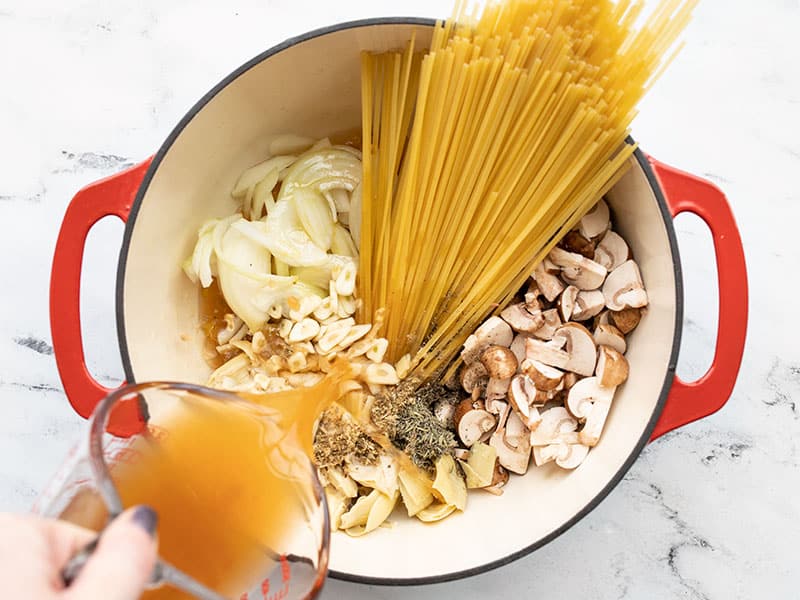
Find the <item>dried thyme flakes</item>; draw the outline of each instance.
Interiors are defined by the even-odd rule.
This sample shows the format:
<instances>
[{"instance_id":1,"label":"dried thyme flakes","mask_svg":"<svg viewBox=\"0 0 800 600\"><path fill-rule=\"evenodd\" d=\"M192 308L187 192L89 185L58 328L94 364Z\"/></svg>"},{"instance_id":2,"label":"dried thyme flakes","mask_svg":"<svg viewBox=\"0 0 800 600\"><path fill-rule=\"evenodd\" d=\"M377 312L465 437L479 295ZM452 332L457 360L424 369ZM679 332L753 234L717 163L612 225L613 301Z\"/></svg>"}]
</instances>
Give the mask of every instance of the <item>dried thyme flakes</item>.
<instances>
[{"instance_id":1,"label":"dried thyme flakes","mask_svg":"<svg viewBox=\"0 0 800 600\"><path fill-rule=\"evenodd\" d=\"M437 385L425 385L415 390L413 382L404 382L387 394L377 396L372 408L371 417L374 424L385 433L396 446L407 454L418 467L431 470L439 457L448 452L456 445L454 434L438 421L431 410L431 404L443 398L443 392L450 394L448 390Z\"/></svg>"},{"instance_id":2,"label":"dried thyme flakes","mask_svg":"<svg viewBox=\"0 0 800 600\"><path fill-rule=\"evenodd\" d=\"M348 416L334 407L324 412L320 420L314 440L314 459L319 468L333 467L340 467L351 460L370 465L376 463L381 452L380 447Z\"/></svg>"}]
</instances>

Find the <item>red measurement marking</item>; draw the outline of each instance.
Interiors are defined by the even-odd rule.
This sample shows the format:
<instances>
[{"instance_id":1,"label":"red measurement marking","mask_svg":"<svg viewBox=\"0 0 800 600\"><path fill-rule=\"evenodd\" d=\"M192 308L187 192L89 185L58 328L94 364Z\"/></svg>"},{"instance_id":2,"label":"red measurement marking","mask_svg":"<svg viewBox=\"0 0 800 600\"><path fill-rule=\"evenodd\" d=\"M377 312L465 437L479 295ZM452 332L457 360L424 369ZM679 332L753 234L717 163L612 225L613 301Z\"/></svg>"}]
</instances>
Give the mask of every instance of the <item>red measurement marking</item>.
<instances>
[{"instance_id":1,"label":"red measurement marking","mask_svg":"<svg viewBox=\"0 0 800 600\"><path fill-rule=\"evenodd\" d=\"M268 597L269 592L270 588L270 583L269 579L266 579L262 581L261 586L262 597L266 600Z\"/></svg>"},{"instance_id":2,"label":"red measurement marking","mask_svg":"<svg viewBox=\"0 0 800 600\"><path fill-rule=\"evenodd\" d=\"M282 581L284 583L288 583L290 579L291 575L290 565L285 555L281 555L280 560L281 565Z\"/></svg>"},{"instance_id":3,"label":"red measurement marking","mask_svg":"<svg viewBox=\"0 0 800 600\"><path fill-rule=\"evenodd\" d=\"M248 593L246 592L241 595L239 600L248 600Z\"/></svg>"}]
</instances>

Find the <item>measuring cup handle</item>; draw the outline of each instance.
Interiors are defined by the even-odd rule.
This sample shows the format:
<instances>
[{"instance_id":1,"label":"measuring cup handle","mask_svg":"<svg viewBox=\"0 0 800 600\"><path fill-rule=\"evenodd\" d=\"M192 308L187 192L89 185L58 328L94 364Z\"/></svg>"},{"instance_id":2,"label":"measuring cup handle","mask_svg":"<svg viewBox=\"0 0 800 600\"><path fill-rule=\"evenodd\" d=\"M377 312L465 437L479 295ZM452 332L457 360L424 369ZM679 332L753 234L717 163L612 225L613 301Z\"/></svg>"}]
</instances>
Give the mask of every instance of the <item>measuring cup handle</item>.
<instances>
[{"instance_id":1,"label":"measuring cup handle","mask_svg":"<svg viewBox=\"0 0 800 600\"><path fill-rule=\"evenodd\" d=\"M710 415L722 408L732 393L741 364L745 343L748 315L748 287L745 258L741 238L731 209L722 191L709 182L647 157L660 183L673 218L684 211L700 216L712 232L718 276L719 312L716 346L713 361L707 372L696 381L687 383L675 376L667 402L651 437L651 441L672 430Z\"/></svg>"},{"instance_id":2,"label":"measuring cup handle","mask_svg":"<svg viewBox=\"0 0 800 600\"><path fill-rule=\"evenodd\" d=\"M52 339L57 366L68 400L79 415L88 418L98 402L112 390L97 382L88 371L85 360L80 319L80 293L82 264L87 235L94 224L104 217L112 215L126 221L135 196L151 160L149 159L124 171L89 185L79 191L68 205L56 243L51 274L50 297L50 315ZM140 430L143 420L136 407L131 403L129 407L121 407L119 414L114 414L108 430L118 435L130 435Z\"/></svg>"}]
</instances>

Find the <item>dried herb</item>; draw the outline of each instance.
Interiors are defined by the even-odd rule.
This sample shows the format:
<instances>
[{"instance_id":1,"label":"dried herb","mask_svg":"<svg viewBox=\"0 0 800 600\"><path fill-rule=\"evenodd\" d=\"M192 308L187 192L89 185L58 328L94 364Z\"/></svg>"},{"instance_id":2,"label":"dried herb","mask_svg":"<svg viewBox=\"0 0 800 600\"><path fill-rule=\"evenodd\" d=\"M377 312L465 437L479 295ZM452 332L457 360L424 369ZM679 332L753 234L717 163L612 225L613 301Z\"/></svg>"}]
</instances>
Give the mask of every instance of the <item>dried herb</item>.
<instances>
[{"instance_id":1,"label":"dried herb","mask_svg":"<svg viewBox=\"0 0 800 600\"><path fill-rule=\"evenodd\" d=\"M314 440L314 458L318 467L340 467L350 460L354 460L363 464L375 464L381 452L380 447L347 415L334 407L324 412L320 420Z\"/></svg>"},{"instance_id":2,"label":"dried herb","mask_svg":"<svg viewBox=\"0 0 800 600\"><path fill-rule=\"evenodd\" d=\"M405 381L388 393L377 396L371 410L371 418L374 424L386 434L395 446L404 451L417 466L431 471L437 459L452 449L456 444L453 432L444 427L436 418L431 409L431 404L442 397L443 393L450 394L449 390L437 385L425 385L417 388L418 382Z\"/></svg>"}]
</instances>

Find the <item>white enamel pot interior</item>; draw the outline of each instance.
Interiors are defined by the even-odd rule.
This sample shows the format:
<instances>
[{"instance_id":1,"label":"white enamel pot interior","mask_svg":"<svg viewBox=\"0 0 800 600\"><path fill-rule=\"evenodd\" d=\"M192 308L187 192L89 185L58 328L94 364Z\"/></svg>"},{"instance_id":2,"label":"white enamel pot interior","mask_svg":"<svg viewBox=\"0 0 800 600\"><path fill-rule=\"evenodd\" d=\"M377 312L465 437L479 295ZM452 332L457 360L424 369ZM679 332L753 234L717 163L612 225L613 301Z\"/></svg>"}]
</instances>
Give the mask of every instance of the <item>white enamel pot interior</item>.
<instances>
[{"instance_id":1,"label":"white enamel pot interior","mask_svg":"<svg viewBox=\"0 0 800 600\"><path fill-rule=\"evenodd\" d=\"M180 262L191 253L199 225L208 218L227 216L236 209L229 192L241 171L264 158L269 136L287 132L319 137L360 127L359 51L400 48L415 31L422 44L430 38L431 22L425 20L385 19L339 25L292 39L264 53L226 78L192 109L162 146L148 170L128 219L118 274L118 325L121 350L128 382L169 379L203 383L210 371L201 354L202 335L198 328L198 292L181 271ZM618 392L602 440L576 472L564 472L555 467L532 468L525 477L513 477L501 498L481 493L471 494L467 510L432 526L408 519L400 509L392 515L393 526L354 540L340 533L333 536L330 564L333 577L376 583L401 584L441 581L477 573L510 561L545 544L583 517L617 484L644 446L662 409L672 381L677 354L682 300L678 257L672 224L657 183L640 152L625 177L609 194L616 228L629 243L641 268L651 302L646 316L629 340L630 379ZM452 548L469 547L476 551L453 553ZM533 500L546 510L531 512Z\"/></svg>"}]
</instances>

